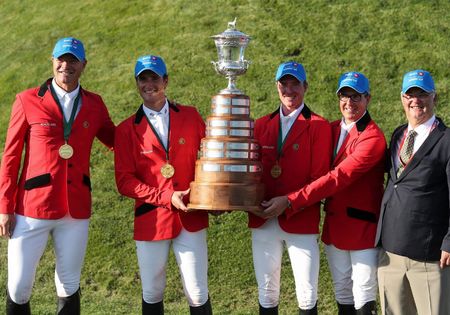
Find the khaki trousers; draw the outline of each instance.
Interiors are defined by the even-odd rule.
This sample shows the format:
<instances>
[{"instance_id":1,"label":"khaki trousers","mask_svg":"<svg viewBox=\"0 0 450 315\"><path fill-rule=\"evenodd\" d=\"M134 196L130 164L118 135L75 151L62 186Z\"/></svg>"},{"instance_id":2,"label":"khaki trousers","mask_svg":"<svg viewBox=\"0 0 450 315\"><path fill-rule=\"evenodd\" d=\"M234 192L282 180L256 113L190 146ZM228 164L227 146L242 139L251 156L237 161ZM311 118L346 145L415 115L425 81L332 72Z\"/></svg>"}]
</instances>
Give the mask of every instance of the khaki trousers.
<instances>
[{"instance_id":1,"label":"khaki trousers","mask_svg":"<svg viewBox=\"0 0 450 315\"><path fill-rule=\"evenodd\" d=\"M439 266L439 261L427 262L418 261L381 250L379 258L378 277L381 307L383 315L439 315L450 314L450 267L442 269Z\"/></svg>"}]
</instances>

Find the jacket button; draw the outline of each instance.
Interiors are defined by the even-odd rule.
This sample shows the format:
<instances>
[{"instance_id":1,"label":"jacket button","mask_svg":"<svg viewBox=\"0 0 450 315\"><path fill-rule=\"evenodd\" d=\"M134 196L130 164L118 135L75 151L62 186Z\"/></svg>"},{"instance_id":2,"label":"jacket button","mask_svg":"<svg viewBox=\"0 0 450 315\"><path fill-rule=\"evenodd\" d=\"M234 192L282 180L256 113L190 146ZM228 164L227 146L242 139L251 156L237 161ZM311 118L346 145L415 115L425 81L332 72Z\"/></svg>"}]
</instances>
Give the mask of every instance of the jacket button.
<instances>
[{"instance_id":1,"label":"jacket button","mask_svg":"<svg viewBox=\"0 0 450 315\"><path fill-rule=\"evenodd\" d=\"M178 186L178 183L173 183L173 186L176 187Z\"/></svg>"},{"instance_id":2,"label":"jacket button","mask_svg":"<svg viewBox=\"0 0 450 315\"><path fill-rule=\"evenodd\" d=\"M71 184L71 180L67 180L67 183L70 184Z\"/></svg>"},{"instance_id":3,"label":"jacket button","mask_svg":"<svg viewBox=\"0 0 450 315\"><path fill-rule=\"evenodd\" d=\"M68 167L71 168L72 166L71 162L70 164L69 162Z\"/></svg>"},{"instance_id":4,"label":"jacket button","mask_svg":"<svg viewBox=\"0 0 450 315\"><path fill-rule=\"evenodd\" d=\"M396 184L395 183L394 188L397 188L398 185Z\"/></svg>"}]
</instances>

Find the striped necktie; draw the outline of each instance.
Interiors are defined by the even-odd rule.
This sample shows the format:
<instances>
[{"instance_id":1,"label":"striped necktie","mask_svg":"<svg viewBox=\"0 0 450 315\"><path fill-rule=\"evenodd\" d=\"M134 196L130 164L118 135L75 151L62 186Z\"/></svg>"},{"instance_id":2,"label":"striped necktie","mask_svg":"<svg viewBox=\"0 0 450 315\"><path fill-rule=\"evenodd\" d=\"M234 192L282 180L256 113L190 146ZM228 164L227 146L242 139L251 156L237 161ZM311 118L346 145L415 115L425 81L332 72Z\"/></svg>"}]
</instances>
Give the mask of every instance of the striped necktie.
<instances>
[{"instance_id":1,"label":"striped necktie","mask_svg":"<svg viewBox=\"0 0 450 315\"><path fill-rule=\"evenodd\" d=\"M403 144L399 154L400 162L397 173L397 177L401 177L400 176L404 169L407 163L408 163L412 156L414 147L414 142L416 135L417 137L417 132L411 129L408 133L404 143Z\"/></svg>"}]
</instances>

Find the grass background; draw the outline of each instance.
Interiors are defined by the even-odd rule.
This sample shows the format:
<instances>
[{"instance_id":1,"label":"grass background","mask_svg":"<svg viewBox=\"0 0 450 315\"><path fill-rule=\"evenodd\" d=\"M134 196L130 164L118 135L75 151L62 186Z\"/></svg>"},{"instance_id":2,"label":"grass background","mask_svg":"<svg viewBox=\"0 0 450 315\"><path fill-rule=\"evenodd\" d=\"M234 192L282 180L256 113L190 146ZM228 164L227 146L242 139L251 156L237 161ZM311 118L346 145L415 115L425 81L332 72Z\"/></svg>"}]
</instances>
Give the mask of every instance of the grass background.
<instances>
[{"instance_id":1,"label":"grass background","mask_svg":"<svg viewBox=\"0 0 450 315\"><path fill-rule=\"evenodd\" d=\"M185 104L194 104L205 118L210 112L210 97L226 86L226 80L215 73L209 61L217 59L214 43L210 37L225 30L228 22L237 17L237 28L253 37L245 57L253 62L246 75L238 79L237 86L250 96L252 103L252 117L256 118L273 111L279 104L273 78L278 64L288 60L296 60L305 66L310 86L305 101L316 112L333 121L340 117L334 92L340 73L355 70L365 73L371 81L372 101L369 108L372 116L389 137L394 128L405 121L400 104L400 90L402 75L409 70L421 68L431 71L435 79L439 96L437 114L450 124L448 105L449 98L450 1L344 0L340 1L310 0L214 0L210 1L162 0L141 1L99 0L66 1L44 0L0 0L0 147L3 147L11 105L17 92L40 84L52 75L50 57L55 41L60 37L73 36L82 40L86 48L88 65L82 79L83 86L102 95L114 121L118 123L133 113L141 102L133 78L134 62L140 56L148 53L162 55L167 64L170 78L168 97ZM140 283L132 233L132 201L118 195L114 182L113 156L96 142L92 155L93 209L88 249L82 277L82 314L140 314ZM244 212L211 218L208 232L210 293L215 314L256 314L258 309L256 283L252 266L250 236ZM39 266L31 302L34 314L53 314L56 301L53 282L54 257L50 244ZM171 254L168 270L168 281L165 296L166 314L188 314L188 308L184 298L175 261ZM293 279L289 261L286 255L283 260L280 314L295 314L297 310ZM337 314L326 260L321 260L319 314ZM0 286L5 287L7 242L0 240ZM4 296L0 293L0 305L4 305Z\"/></svg>"}]
</instances>

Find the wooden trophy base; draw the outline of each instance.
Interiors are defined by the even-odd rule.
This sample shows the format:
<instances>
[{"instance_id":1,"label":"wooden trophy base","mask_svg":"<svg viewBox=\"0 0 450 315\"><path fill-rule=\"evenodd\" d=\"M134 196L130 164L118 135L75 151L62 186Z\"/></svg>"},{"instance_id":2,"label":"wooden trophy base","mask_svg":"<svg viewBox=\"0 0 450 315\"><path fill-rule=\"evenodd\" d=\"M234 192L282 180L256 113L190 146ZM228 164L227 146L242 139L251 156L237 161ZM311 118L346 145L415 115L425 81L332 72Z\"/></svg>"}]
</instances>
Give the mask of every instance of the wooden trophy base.
<instances>
[{"instance_id":1,"label":"wooden trophy base","mask_svg":"<svg viewBox=\"0 0 450 315\"><path fill-rule=\"evenodd\" d=\"M191 187L190 202L187 207L190 209L206 210L215 211L232 211L236 210L245 211L259 210L261 209L259 205L263 200L264 196L264 189L263 184L259 183L201 183L191 182L190 189Z\"/></svg>"}]
</instances>

